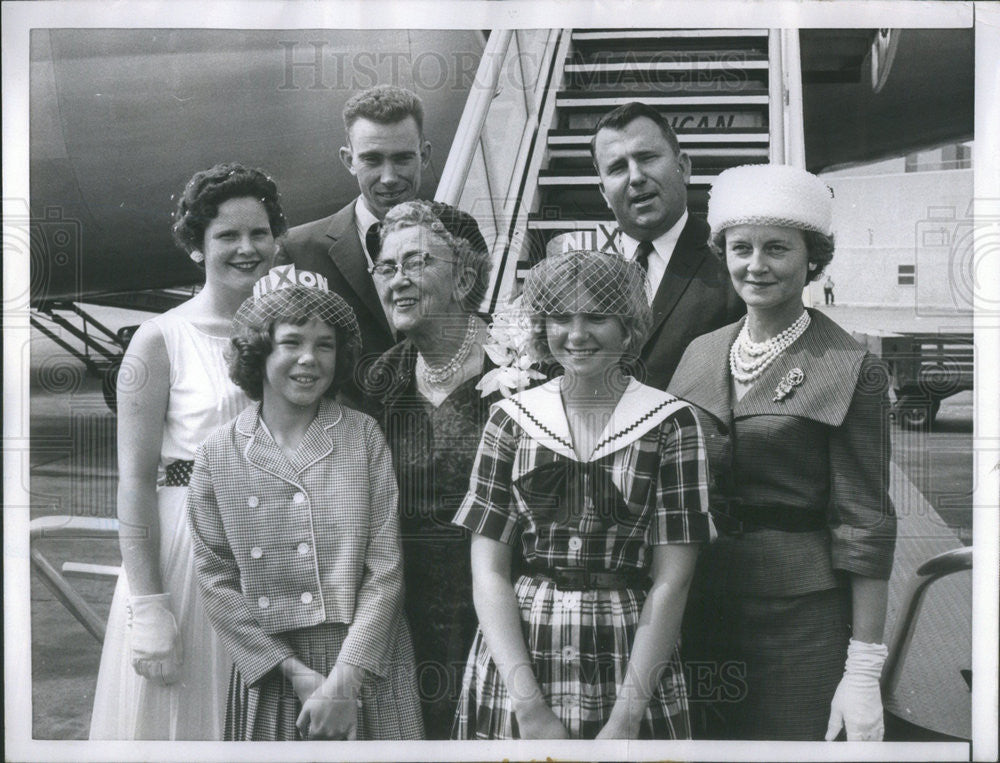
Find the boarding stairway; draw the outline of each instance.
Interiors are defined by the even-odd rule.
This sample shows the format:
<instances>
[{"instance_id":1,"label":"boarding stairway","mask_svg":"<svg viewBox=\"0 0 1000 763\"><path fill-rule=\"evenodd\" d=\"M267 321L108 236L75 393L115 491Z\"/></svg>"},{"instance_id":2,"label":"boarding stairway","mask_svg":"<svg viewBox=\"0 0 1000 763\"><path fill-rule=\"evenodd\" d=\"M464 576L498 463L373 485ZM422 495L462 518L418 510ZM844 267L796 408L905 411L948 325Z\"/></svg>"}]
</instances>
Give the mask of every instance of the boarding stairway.
<instances>
[{"instance_id":1,"label":"boarding stairway","mask_svg":"<svg viewBox=\"0 0 1000 763\"><path fill-rule=\"evenodd\" d=\"M589 140L600 117L621 104L638 99L661 110L673 126L693 165L688 199L694 214L704 214L709 186L720 172L734 165L772 161L801 164L801 83L796 36L779 30L619 29L568 29L502 32L491 35L466 114L477 107L478 93L493 94L485 115L461 125L436 197L472 212L486 228L494 220L496 274L489 307L516 291L525 270L555 248L583 247L615 249L618 245L614 220L599 191L597 173L591 162ZM452 182L467 130L476 130L478 141L464 184Z\"/></svg>"},{"instance_id":2,"label":"boarding stairway","mask_svg":"<svg viewBox=\"0 0 1000 763\"><path fill-rule=\"evenodd\" d=\"M570 240L600 248L614 247L614 222L598 188L598 174L591 161L589 143L594 127L603 114L630 101L641 101L661 110L677 132L681 147L691 158L690 198L694 213L704 213L708 188L720 171L737 164L767 162L770 148L768 32L764 30L576 30L571 33L560 88L554 93L552 117L537 181L537 197L528 222L532 245L529 255L545 251L545 245L552 237L572 231L587 232Z\"/></svg>"}]
</instances>

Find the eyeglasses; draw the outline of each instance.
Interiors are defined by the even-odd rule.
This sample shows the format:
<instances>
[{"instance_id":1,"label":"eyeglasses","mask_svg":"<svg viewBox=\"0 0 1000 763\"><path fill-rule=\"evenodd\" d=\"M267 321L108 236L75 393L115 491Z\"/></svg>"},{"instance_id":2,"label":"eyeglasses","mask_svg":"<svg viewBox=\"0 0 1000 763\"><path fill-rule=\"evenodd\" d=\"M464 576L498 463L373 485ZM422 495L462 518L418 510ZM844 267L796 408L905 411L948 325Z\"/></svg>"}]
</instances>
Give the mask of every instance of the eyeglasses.
<instances>
[{"instance_id":1,"label":"eyeglasses","mask_svg":"<svg viewBox=\"0 0 1000 763\"><path fill-rule=\"evenodd\" d=\"M391 280L397 271L402 273L404 277L412 279L420 276L429 262L436 260L446 262L454 262L454 260L437 256L433 256L425 252L417 252L407 256L399 263L391 261L379 261L367 270L374 277L383 280Z\"/></svg>"}]
</instances>

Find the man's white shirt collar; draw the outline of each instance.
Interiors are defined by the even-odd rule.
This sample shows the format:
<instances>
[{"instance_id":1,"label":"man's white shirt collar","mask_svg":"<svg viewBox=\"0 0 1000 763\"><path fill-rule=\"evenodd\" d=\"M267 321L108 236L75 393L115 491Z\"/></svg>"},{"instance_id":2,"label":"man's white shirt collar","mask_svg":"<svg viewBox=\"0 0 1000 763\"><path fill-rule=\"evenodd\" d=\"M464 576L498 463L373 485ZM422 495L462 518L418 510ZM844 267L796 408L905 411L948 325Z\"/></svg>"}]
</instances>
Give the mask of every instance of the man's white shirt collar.
<instances>
[{"instance_id":1,"label":"man's white shirt collar","mask_svg":"<svg viewBox=\"0 0 1000 763\"><path fill-rule=\"evenodd\" d=\"M660 236L652 241L654 251L649 254L646 283L647 291L647 299L651 303L669 263L671 257L688 218L688 211L685 209L682 215L674 225ZM622 231L622 244L623 252L627 259L633 260L638 246L640 242Z\"/></svg>"}]
</instances>

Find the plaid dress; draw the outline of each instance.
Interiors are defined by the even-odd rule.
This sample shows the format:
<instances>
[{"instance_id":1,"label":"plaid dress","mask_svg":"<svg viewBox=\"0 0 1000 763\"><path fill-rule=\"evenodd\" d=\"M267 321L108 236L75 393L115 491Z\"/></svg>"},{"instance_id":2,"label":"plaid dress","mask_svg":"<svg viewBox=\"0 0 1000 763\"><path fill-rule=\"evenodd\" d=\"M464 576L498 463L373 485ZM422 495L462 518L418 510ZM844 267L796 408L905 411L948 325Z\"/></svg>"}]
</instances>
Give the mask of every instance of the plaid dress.
<instances>
[{"instance_id":1,"label":"plaid dress","mask_svg":"<svg viewBox=\"0 0 1000 763\"><path fill-rule=\"evenodd\" d=\"M475 533L512 545L520 542L523 562L536 568L574 567L596 572L636 572L648 570L654 544L706 542L709 537L707 460L699 425L690 405L632 380L589 459L582 463L575 455L556 380L496 404L485 428L473 470L470 488L454 521ZM562 590L545 578L522 574L514 583L525 643L543 696L573 738L593 739L608 720L627 667L645 595L642 588ZM480 630L470 651L456 718L456 739L508 739L520 737L508 694ZM690 738L685 684L676 645L647 706L639 733L644 738Z\"/></svg>"}]
</instances>

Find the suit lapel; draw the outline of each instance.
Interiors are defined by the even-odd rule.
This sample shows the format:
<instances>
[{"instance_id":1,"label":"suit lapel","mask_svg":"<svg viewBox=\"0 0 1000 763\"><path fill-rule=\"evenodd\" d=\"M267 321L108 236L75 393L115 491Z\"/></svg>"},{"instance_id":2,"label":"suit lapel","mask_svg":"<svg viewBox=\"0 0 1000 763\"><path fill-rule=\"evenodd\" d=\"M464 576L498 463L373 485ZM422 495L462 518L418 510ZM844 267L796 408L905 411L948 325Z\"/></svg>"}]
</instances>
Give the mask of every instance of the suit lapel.
<instances>
[{"instance_id":1,"label":"suit lapel","mask_svg":"<svg viewBox=\"0 0 1000 763\"><path fill-rule=\"evenodd\" d=\"M355 219L355 202L334 215L326 231L326 235L331 241L328 254L334 265L340 272L361 303L369 308L371 315L385 332L392 336L392 333L370 274L367 270L367 259L360 240L357 234Z\"/></svg>"},{"instance_id":2,"label":"suit lapel","mask_svg":"<svg viewBox=\"0 0 1000 763\"><path fill-rule=\"evenodd\" d=\"M734 413L737 418L756 415L789 415L807 418L832 426L840 426L853 399L865 353L864 349L850 338L831 321L820 313L810 310L812 322L804 334L766 369L735 407ZM778 385L792 369L799 369L804 375L802 383L781 400L774 400Z\"/></svg>"},{"instance_id":3,"label":"suit lapel","mask_svg":"<svg viewBox=\"0 0 1000 763\"><path fill-rule=\"evenodd\" d=\"M246 440L242 451L249 464L283 481L299 486L297 475L290 461L273 439L263 428L260 423L261 403L244 410L237 418L236 430Z\"/></svg>"},{"instance_id":4,"label":"suit lapel","mask_svg":"<svg viewBox=\"0 0 1000 763\"><path fill-rule=\"evenodd\" d=\"M331 454L334 449L332 430L343 419L343 412L339 405L333 401L324 399L316 416L307 430L291 463L292 467L298 475L320 460Z\"/></svg>"},{"instance_id":5,"label":"suit lapel","mask_svg":"<svg viewBox=\"0 0 1000 763\"><path fill-rule=\"evenodd\" d=\"M685 354L669 385L669 391L678 397L708 412L727 428L733 403L731 393L730 375L728 366L729 350L742 325L742 321L699 338Z\"/></svg>"},{"instance_id":6,"label":"suit lapel","mask_svg":"<svg viewBox=\"0 0 1000 763\"><path fill-rule=\"evenodd\" d=\"M709 252L706 244L707 234L703 224L690 214L678 240L652 302L653 324L650 334L650 342L674 309Z\"/></svg>"}]
</instances>

